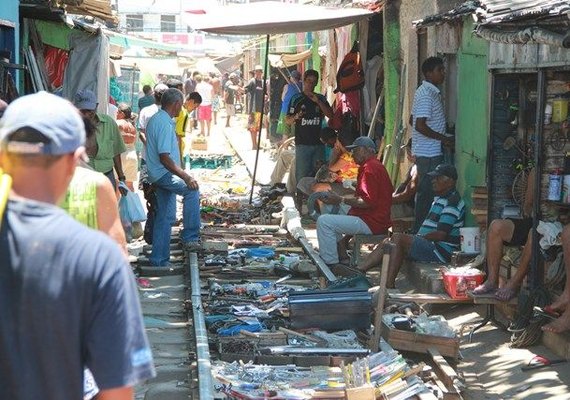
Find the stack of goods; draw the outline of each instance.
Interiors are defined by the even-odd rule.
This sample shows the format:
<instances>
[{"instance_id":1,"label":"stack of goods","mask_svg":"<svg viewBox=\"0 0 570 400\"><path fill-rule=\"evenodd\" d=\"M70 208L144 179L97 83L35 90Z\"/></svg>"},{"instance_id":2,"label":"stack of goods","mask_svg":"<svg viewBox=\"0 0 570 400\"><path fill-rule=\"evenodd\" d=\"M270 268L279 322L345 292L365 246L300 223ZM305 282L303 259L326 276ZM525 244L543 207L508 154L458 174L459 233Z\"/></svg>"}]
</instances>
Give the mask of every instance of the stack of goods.
<instances>
[{"instance_id":1,"label":"stack of goods","mask_svg":"<svg viewBox=\"0 0 570 400\"><path fill-rule=\"evenodd\" d=\"M485 186L472 186L472 207L471 212L474 216L477 224L480 226L482 231L486 230L487 226L488 202L488 188Z\"/></svg>"},{"instance_id":2,"label":"stack of goods","mask_svg":"<svg viewBox=\"0 0 570 400\"><path fill-rule=\"evenodd\" d=\"M313 367L299 367L293 364L276 366L221 362L215 363L212 368L213 377L217 381L216 390L231 398L250 399L278 398L295 399L342 399L363 389L370 391L372 398L387 396L391 399L407 399L426 391L426 387L417 375L422 369L408 367L400 353L393 351L376 353L347 365L343 363L338 367L321 366Z\"/></svg>"}]
</instances>

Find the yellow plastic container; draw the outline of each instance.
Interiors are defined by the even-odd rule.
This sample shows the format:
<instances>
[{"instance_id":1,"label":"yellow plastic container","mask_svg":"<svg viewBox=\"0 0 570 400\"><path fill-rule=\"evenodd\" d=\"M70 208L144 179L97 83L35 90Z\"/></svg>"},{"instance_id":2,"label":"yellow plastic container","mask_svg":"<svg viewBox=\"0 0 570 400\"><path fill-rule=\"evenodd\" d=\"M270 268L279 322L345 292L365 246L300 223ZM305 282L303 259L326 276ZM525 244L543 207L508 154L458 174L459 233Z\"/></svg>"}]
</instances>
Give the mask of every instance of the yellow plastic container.
<instances>
[{"instance_id":1,"label":"yellow plastic container","mask_svg":"<svg viewBox=\"0 0 570 400\"><path fill-rule=\"evenodd\" d=\"M568 115L568 100L562 99L552 100L552 122L557 123L563 122L567 119Z\"/></svg>"}]
</instances>

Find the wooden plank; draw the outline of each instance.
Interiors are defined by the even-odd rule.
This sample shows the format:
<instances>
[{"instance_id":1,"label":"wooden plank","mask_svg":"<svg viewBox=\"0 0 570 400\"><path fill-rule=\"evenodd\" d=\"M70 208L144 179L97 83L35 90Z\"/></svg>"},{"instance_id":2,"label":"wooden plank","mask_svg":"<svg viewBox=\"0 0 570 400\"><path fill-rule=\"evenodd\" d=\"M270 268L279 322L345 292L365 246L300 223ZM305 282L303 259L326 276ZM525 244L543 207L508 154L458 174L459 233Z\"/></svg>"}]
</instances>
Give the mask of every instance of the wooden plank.
<instances>
[{"instance_id":1,"label":"wooden plank","mask_svg":"<svg viewBox=\"0 0 570 400\"><path fill-rule=\"evenodd\" d=\"M414 293L410 294L402 293L388 293L388 299L397 301L406 302L412 302L430 304L444 304L467 303L473 303L473 299L452 299L449 295L445 294L426 294Z\"/></svg>"},{"instance_id":2,"label":"wooden plank","mask_svg":"<svg viewBox=\"0 0 570 400\"><path fill-rule=\"evenodd\" d=\"M400 330L390 327L383 323L382 326L382 335L387 342L395 349L420 353L427 354L429 348L432 347L437 348L439 352L445 356L457 358L459 354L459 337L451 338L429 335L419 334L419 333Z\"/></svg>"},{"instance_id":3,"label":"wooden plank","mask_svg":"<svg viewBox=\"0 0 570 400\"><path fill-rule=\"evenodd\" d=\"M388 271L391 249L391 243L384 246L384 252L382 262L382 267L377 302L375 309L374 331L369 344L369 348L374 352L378 352L382 328L382 317L387 291L386 284L387 286Z\"/></svg>"},{"instance_id":4,"label":"wooden plank","mask_svg":"<svg viewBox=\"0 0 570 400\"><path fill-rule=\"evenodd\" d=\"M506 302L501 301L495 298L495 293L490 293L478 295L475 295L471 293L468 293L468 296L472 299L474 304L482 304L486 305L491 304L513 304L513 305L518 303L518 296L516 296L510 300Z\"/></svg>"},{"instance_id":5,"label":"wooden plank","mask_svg":"<svg viewBox=\"0 0 570 400\"><path fill-rule=\"evenodd\" d=\"M282 327L279 327L279 331L289 335L297 336L314 343L320 344L324 342L324 340L307 335Z\"/></svg>"},{"instance_id":6,"label":"wooden plank","mask_svg":"<svg viewBox=\"0 0 570 400\"><path fill-rule=\"evenodd\" d=\"M449 365L445 359L438 350L438 349L434 347L429 347L428 352L434 362L436 373L440 379L446 387L450 392L456 392L455 381L458 380L458 376L455 370Z\"/></svg>"}]
</instances>

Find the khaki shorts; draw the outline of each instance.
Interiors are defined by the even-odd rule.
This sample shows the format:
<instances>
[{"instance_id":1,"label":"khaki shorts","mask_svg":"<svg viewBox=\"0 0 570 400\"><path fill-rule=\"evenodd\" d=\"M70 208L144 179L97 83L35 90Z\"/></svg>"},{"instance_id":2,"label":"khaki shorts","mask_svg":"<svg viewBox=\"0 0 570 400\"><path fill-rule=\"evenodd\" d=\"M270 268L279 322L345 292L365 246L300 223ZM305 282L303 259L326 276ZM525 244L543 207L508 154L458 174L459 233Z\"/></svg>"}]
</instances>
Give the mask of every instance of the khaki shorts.
<instances>
[{"instance_id":1,"label":"khaki shorts","mask_svg":"<svg viewBox=\"0 0 570 400\"><path fill-rule=\"evenodd\" d=\"M235 109L235 105L233 104L226 104L225 107L227 116L234 116L236 112Z\"/></svg>"}]
</instances>

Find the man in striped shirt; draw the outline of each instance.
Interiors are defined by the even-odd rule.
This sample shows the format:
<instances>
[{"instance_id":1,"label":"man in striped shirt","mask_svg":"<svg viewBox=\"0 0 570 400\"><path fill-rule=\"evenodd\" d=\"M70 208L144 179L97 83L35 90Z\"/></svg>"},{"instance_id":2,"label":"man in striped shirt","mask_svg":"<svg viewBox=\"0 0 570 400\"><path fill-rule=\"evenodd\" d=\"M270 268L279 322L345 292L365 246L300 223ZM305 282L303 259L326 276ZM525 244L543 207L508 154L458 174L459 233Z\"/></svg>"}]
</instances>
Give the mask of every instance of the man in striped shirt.
<instances>
[{"instance_id":1,"label":"man in striped shirt","mask_svg":"<svg viewBox=\"0 0 570 400\"><path fill-rule=\"evenodd\" d=\"M426 217L417 234L413 235L395 233L390 240L395 245L390 257L387 287L394 288L396 278L405 256L414 261L422 262L445 263L450 261L453 252L459 250L460 242L459 229L464 225L465 205L455 187L457 176L456 168L449 164L440 164L428 175L431 180L433 190L436 196ZM381 263L383 251L382 246L378 246L357 268L363 272Z\"/></svg>"},{"instance_id":2,"label":"man in striped shirt","mask_svg":"<svg viewBox=\"0 0 570 400\"><path fill-rule=\"evenodd\" d=\"M416 158L417 171L419 180L415 204L415 232L420 228L429 210L434 197L434 193L431 186L431 181L426 175L443 162L442 145L453 147L453 137L446 136L446 118L440 90L437 86L443 83L445 79L445 70L442 59L438 57L429 57L422 63L422 69L425 79L416 91L412 109L411 123L413 128L412 135L412 153Z\"/></svg>"}]
</instances>

